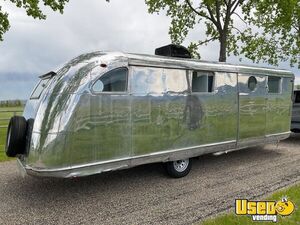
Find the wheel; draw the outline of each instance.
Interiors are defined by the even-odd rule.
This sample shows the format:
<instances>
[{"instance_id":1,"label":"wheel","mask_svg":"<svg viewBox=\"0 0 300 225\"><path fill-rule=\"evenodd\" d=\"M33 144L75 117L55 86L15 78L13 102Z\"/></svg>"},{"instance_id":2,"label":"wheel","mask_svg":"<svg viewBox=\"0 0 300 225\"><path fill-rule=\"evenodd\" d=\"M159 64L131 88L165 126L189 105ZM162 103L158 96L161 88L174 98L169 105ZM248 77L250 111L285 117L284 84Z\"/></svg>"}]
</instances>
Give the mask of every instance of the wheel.
<instances>
[{"instance_id":1,"label":"wheel","mask_svg":"<svg viewBox=\"0 0 300 225\"><path fill-rule=\"evenodd\" d=\"M183 159L185 160L181 160L173 161L165 163L165 167L168 174L169 175L174 178L180 178L185 176L190 172L192 164L190 159Z\"/></svg>"},{"instance_id":2,"label":"wheel","mask_svg":"<svg viewBox=\"0 0 300 225\"><path fill-rule=\"evenodd\" d=\"M21 116L13 116L10 121L7 132L6 145L5 149L7 157L14 157L18 154L24 154L25 150L26 137L27 123L25 118Z\"/></svg>"}]
</instances>

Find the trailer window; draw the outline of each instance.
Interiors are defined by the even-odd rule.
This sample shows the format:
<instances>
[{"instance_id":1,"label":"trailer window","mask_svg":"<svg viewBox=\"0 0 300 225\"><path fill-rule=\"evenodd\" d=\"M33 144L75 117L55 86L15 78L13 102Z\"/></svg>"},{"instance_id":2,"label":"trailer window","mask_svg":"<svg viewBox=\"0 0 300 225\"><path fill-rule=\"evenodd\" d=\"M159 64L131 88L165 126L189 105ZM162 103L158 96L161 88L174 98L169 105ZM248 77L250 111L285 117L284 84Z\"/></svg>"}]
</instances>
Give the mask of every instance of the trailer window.
<instances>
[{"instance_id":1,"label":"trailer window","mask_svg":"<svg viewBox=\"0 0 300 225\"><path fill-rule=\"evenodd\" d=\"M38 99L47 85L50 79L51 78L45 78L47 79L43 79L39 81L39 82L32 93L30 99Z\"/></svg>"},{"instance_id":2,"label":"trailer window","mask_svg":"<svg viewBox=\"0 0 300 225\"><path fill-rule=\"evenodd\" d=\"M147 94L153 94L164 93L165 91L164 76L165 78L167 77L163 74L163 70L162 68L142 67L132 67L131 88L132 93Z\"/></svg>"},{"instance_id":3,"label":"trailer window","mask_svg":"<svg viewBox=\"0 0 300 225\"><path fill-rule=\"evenodd\" d=\"M119 69L115 69L105 74L98 80L94 83L92 89L96 92L126 92L127 90L127 83L128 69L126 68L117 68Z\"/></svg>"},{"instance_id":4,"label":"trailer window","mask_svg":"<svg viewBox=\"0 0 300 225\"><path fill-rule=\"evenodd\" d=\"M193 72L192 81L192 92L213 92L214 77L214 73L213 72L199 71L195 71Z\"/></svg>"},{"instance_id":5,"label":"trailer window","mask_svg":"<svg viewBox=\"0 0 300 225\"><path fill-rule=\"evenodd\" d=\"M170 69L164 69L162 79L163 83L165 83L164 88L164 92L171 93L180 93L187 92L188 90L187 74L186 70Z\"/></svg>"},{"instance_id":6,"label":"trailer window","mask_svg":"<svg viewBox=\"0 0 300 225\"><path fill-rule=\"evenodd\" d=\"M249 76L248 83L248 87L250 91L254 91L256 87L257 83L257 79L253 76L251 76L250 78Z\"/></svg>"},{"instance_id":7,"label":"trailer window","mask_svg":"<svg viewBox=\"0 0 300 225\"><path fill-rule=\"evenodd\" d=\"M131 85L131 89L132 93L139 94L183 94L184 92L188 93L188 81L187 74L186 70L174 69L161 68L145 67L139 67L133 66L132 69Z\"/></svg>"},{"instance_id":8,"label":"trailer window","mask_svg":"<svg viewBox=\"0 0 300 225\"><path fill-rule=\"evenodd\" d=\"M268 79L268 92L271 93L280 93L281 91L281 77L269 76Z\"/></svg>"}]
</instances>

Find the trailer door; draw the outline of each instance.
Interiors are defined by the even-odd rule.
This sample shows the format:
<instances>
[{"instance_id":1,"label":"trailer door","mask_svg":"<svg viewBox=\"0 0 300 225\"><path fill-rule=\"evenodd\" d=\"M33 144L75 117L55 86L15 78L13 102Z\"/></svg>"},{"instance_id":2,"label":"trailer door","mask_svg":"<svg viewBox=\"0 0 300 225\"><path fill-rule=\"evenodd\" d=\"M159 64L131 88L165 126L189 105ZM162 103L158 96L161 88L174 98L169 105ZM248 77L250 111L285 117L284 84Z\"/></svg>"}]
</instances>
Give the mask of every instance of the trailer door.
<instances>
[{"instance_id":1,"label":"trailer door","mask_svg":"<svg viewBox=\"0 0 300 225\"><path fill-rule=\"evenodd\" d=\"M266 127L266 77L262 76L246 74L239 74L238 77L239 103L239 116L238 139L238 143L239 147L245 147L258 140L264 139Z\"/></svg>"},{"instance_id":2,"label":"trailer door","mask_svg":"<svg viewBox=\"0 0 300 225\"><path fill-rule=\"evenodd\" d=\"M268 89L267 98L267 104L266 111L267 115L266 120L266 135L272 135L284 133L290 131L291 111L291 103L292 105L291 97L293 86L293 80L289 77L285 77L273 76L269 75L267 78ZM296 106L293 109L293 120L291 121L297 120L297 115ZM299 97L294 100L299 100ZM298 104L296 103L293 105L295 106ZM298 109L298 113L299 115L299 107ZM298 120L300 119L298 115Z\"/></svg>"}]
</instances>

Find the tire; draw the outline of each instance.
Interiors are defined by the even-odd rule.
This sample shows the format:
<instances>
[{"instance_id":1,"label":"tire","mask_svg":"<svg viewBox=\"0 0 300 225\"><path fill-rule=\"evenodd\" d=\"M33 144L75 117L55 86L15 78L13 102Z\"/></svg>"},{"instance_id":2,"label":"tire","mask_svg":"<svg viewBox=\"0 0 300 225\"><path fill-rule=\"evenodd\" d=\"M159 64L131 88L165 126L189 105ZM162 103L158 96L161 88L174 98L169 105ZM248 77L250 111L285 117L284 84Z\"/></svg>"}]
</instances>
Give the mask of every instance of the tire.
<instances>
[{"instance_id":1,"label":"tire","mask_svg":"<svg viewBox=\"0 0 300 225\"><path fill-rule=\"evenodd\" d=\"M7 157L14 157L19 154L24 154L26 146L26 137L27 123L25 118L21 116L13 116L10 121L7 132L6 145L5 149Z\"/></svg>"},{"instance_id":2,"label":"tire","mask_svg":"<svg viewBox=\"0 0 300 225\"><path fill-rule=\"evenodd\" d=\"M192 164L191 159L183 159L185 160L181 160L173 161L165 163L165 167L168 174L170 176L174 178L180 178L185 176L190 172Z\"/></svg>"}]
</instances>

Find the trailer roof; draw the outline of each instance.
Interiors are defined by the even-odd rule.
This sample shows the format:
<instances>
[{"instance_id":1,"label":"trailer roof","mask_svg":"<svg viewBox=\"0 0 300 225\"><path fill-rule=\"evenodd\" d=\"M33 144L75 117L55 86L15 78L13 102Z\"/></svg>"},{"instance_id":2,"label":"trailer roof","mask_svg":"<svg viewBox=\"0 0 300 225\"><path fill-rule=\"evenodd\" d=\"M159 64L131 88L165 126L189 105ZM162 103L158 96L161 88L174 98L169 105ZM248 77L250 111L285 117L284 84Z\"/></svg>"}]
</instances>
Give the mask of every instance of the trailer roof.
<instances>
[{"instance_id":1,"label":"trailer roof","mask_svg":"<svg viewBox=\"0 0 300 225\"><path fill-rule=\"evenodd\" d=\"M216 71L231 72L248 73L252 73L264 75L275 75L289 77L294 77L294 75L291 71L280 69L275 68L261 67L249 65L237 64L232 64L219 62L207 61L192 59L179 58L151 55L142 54L124 53L125 57L128 57L129 65L148 66L169 68L188 69L211 70Z\"/></svg>"},{"instance_id":2,"label":"trailer roof","mask_svg":"<svg viewBox=\"0 0 300 225\"><path fill-rule=\"evenodd\" d=\"M85 61L93 58L97 58L106 55L110 61L113 59L117 61L121 59L127 61L129 65L144 66L158 67L167 68L188 69L193 70L204 70L220 72L228 72L243 73L261 75L271 75L285 77L294 77L294 74L290 71L283 69L264 67L260 67L255 65L235 64L226 63L211 61L206 61L194 59L179 58L162 56L155 55L141 54L132 53L112 52L97 51L86 54L81 55L70 62L73 62L74 60Z\"/></svg>"}]
</instances>

